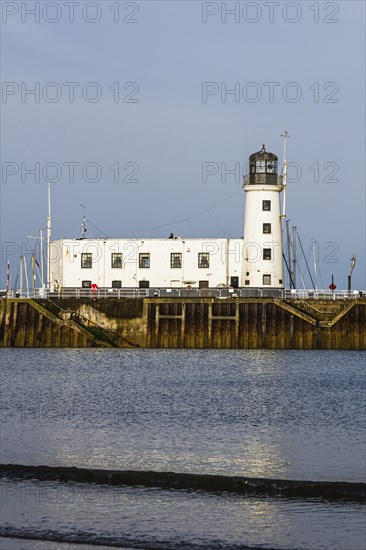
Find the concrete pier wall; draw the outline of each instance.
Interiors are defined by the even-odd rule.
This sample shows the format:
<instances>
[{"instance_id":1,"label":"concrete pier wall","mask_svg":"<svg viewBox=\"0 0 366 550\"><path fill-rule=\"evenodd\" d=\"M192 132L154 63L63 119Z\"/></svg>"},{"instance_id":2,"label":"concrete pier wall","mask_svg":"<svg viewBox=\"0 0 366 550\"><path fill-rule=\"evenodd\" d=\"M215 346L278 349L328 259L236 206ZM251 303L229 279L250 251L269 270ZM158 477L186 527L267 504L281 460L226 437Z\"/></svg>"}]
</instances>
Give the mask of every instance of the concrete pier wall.
<instances>
[{"instance_id":1,"label":"concrete pier wall","mask_svg":"<svg viewBox=\"0 0 366 550\"><path fill-rule=\"evenodd\" d=\"M86 300L42 300L6 299L0 300L0 347L111 347L252 349L347 349L366 350L366 299L348 300L294 300L288 301L270 298L232 298L228 299L206 298L162 298L126 299Z\"/></svg>"}]
</instances>

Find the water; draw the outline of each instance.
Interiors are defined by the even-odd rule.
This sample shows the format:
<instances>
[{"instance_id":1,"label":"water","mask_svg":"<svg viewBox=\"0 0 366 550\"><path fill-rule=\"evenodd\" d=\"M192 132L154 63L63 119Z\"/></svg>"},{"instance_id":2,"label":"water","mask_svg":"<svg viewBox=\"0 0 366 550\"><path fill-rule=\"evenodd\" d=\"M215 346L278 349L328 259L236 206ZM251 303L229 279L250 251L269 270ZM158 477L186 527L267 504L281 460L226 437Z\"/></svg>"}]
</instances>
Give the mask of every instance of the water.
<instances>
[{"instance_id":1,"label":"water","mask_svg":"<svg viewBox=\"0 0 366 550\"><path fill-rule=\"evenodd\" d=\"M365 354L360 352L168 350L23 350L1 349L2 377L2 437L1 462L30 465L69 466L124 470L147 470L321 481L364 482L365 475ZM1 540L1 548L52 548L51 544L38 539L50 539L59 548L82 548L82 542L145 548L305 548L365 548L364 509L362 504L233 495L133 487L112 487L62 482L3 479L1 483L3 498L3 534L12 537ZM31 541L14 537L32 537Z\"/></svg>"}]
</instances>

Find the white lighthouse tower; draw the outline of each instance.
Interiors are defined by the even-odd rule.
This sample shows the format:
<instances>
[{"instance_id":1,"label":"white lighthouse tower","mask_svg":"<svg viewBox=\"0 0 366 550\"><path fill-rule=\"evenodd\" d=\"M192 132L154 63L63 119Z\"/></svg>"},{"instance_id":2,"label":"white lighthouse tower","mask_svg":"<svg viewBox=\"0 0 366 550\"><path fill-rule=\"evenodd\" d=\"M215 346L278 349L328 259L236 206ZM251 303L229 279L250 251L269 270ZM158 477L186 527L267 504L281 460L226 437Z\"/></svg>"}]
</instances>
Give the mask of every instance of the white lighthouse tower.
<instances>
[{"instance_id":1,"label":"white lighthouse tower","mask_svg":"<svg viewBox=\"0 0 366 550\"><path fill-rule=\"evenodd\" d=\"M253 288L284 288L284 275L282 249L282 232L280 194L284 188L278 178L278 159L276 155L266 151L264 144L261 150L249 156L249 177L245 178L243 188L246 193L242 273L242 287Z\"/></svg>"}]
</instances>

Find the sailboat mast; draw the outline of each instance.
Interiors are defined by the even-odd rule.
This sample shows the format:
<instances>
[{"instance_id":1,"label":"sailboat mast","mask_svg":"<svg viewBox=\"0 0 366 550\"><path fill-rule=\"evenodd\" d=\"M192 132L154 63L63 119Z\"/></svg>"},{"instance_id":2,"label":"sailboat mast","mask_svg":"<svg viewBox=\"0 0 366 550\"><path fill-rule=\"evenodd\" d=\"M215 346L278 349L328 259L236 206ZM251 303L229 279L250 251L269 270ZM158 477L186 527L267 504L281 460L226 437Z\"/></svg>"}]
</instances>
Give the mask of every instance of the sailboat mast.
<instances>
[{"instance_id":1,"label":"sailboat mast","mask_svg":"<svg viewBox=\"0 0 366 550\"><path fill-rule=\"evenodd\" d=\"M291 220L286 220L286 224L287 242L288 264L289 271L290 285L290 289L293 288L293 280L292 276L293 276L291 265L292 267L291 258L291 245L290 238L289 221Z\"/></svg>"},{"instance_id":2,"label":"sailboat mast","mask_svg":"<svg viewBox=\"0 0 366 550\"><path fill-rule=\"evenodd\" d=\"M44 267L43 248L43 231L44 230L40 229L40 253L41 271L41 282L42 290L44 287Z\"/></svg>"},{"instance_id":3,"label":"sailboat mast","mask_svg":"<svg viewBox=\"0 0 366 550\"><path fill-rule=\"evenodd\" d=\"M48 205L47 228L47 289L50 290L50 289L51 280L50 282L51 273L50 248L51 232L51 190L50 183L48 183Z\"/></svg>"},{"instance_id":4,"label":"sailboat mast","mask_svg":"<svg viewBox=\"0 0 366 550\"><path fill-rule=\"evenodd\" d=\"M35 255L33 252L31 259L31 275L32 279L31 281L32 297L34 297L35 283Z\"/></svg>"},{"instance_id":5,"label":"sailboat mast","mask_svg":"<svg viewBox=\"0 0 366 550\"><path fill-rule=\"evenodd\" d=\"M297 261L297 249L296 234L296 230L297 230L296 226L293 226L293 237L292 241L293 253L293 270L292 268L293 278L294 288L296 289L297 284L296 281Z\"/></svg>"},{"instance_id":6,"label":"sailboat mast","mask_svg":"<svg viewBox=\"0 0 366 550\"><path fill-rule=\"evenodd\" d=\"M23 256L24 272L25 273L26 287L27 294L26 295L28 299L29 297L29 287L28 276L26 260L26 256Z\"/></svg>"},{"instance_id":7,"label":"sailboat mast","mask_svg":"<svg viewBox=\"0 0 366 550\"><path fill-rule=\"evenodd\" d=\"M20 297L22 297L23 285L23 256L20 256L20 278L19 291Z\"/></svg>"},{"instance_id":8,"label":"sailboat mast","mask_svg":"<svg viewBox=\"0 0 366 550\"><path fill-rule=\"evenodd\" d=\"M318 289L318 285L317 270L317 261L316 250L316 246L315 248L316 241L313 241L313 252L314 270L315 287L315 291L319 290Z\"/></svg>"}]
</instances>

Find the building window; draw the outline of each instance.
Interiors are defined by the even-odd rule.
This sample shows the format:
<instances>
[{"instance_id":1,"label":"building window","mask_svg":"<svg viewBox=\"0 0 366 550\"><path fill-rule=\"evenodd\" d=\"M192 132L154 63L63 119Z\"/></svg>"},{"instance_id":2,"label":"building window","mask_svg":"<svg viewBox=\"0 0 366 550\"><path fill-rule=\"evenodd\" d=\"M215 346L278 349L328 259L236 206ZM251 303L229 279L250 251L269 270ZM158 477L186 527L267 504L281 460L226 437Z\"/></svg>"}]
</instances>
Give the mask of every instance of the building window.
<instances>
[{"instance_id":1,"label":"building window","mask_svg":"<svg viewBox=\"0 0 366 550\"><path fill-rule=\"evenodd\" d=\"M140 280L142 281L139 281L139 288L149 288L150 284L149 281L144 280Z\"/></svg>"},{"instance_id":2,"label":"building window","mask_svg":"<svg viewBox=\"0 0 366 550\"><path fill-rule=\"evenodd\" d=\"M92 253L82 253L81 256L81 268L92 268Z\"/></svg>"},{"instance_id":3,"label":"building window","mask_svg":"<svg viewBox=\"0 0 366 550\"><path fill-rule=\"evenodd\" d=\"M271 209L271 201L269 200L263 200L262 203L262 207L263 211L270 211Z\"/></svg>"},{"instance_id":4,"label":"building window","mask_svg":"<svg viewBox=\"0 0 366 550\"><path fill-rule=\"evenodd\" d=\"M279 279L279 284L283 284L283 280L281 279Z\"/></svg>"},{"instance_id":5,"label":"building window","mask_svg":"<svg viewBox=\"0 0 366 550\"><path fill-rule=\"evenodd\" d=\"M271 275L269 274L264 274L263 277L263 285L271 285Z\"/></svg>"},{"instance_id":6,"label":"building window","mask_svg":"<svg viewBox=\"0 0 366 550\"><path fill-rule=\"evenodd\" d=\"M275 161L267 160L267 164L266 171L268 173L277 173L278 163L279 162Z\"/></svg>"},{"instance_id":7,"label":"building window","mask_svg":"<svg viewBox=\"0 0 366 550\"><path fill-rule=\"evenodd\" d=\"M266 161L264 160L259 160L261 161L256 161L256 173L265 173Z\"/></svg>"},{"instance_id":8,"label":"building window","mask_svg":"<svg viewBox=\"0 0 366 550\"><path fill-rule=\"evenodd\" d=\"M120 280L113 280L112 283L112 288L113 288L117 289L122 288L122 281Z\"/></svg>"},{"instance_id":9,"label":"building window","mask_svg":"<svg viewBox=\"0 0 366 550\"><path fill-rule=\"evenodd\" d=\"M249 280L245 280L245 284L247 287L250 283L250 281Z\"/></svg>"},{"instance_id":10,"label":"building window","mask_svg":"<svg viewBox=\"0 0 366 550\"><path fill-rule=\"evenodd\" d=\"M209 268L210 263L209 260L209 253L198 253L198 268Z\"/></svg>"},{"instance_id":11,"label":"building window","mask_svg":"<svg viewBox=\"0 0 366 550\"><path fill-rule=\"evenodd\" d=\"M203 281L199 281L199 289L208 289L209 287L209 281L207 281L201 280Z\"/></svg>"},{"instance_id":12,"label":"building window","mask_svg":"<svg viewBox=\"0 0 366 550\"><path fill-rule=\"evenodd\" d=\"M139 268L150 268L150 253L140 253L139 256Z\"/></svg>"},{"instance_id":13,"label":"building window","mask_svg":"<svg viewBox=\"0 0 366 550\"><path fill-rule=\"evenodd\" d=\"M170 267L173 268L181 268L182 266L182 254L180 253L171 253L170 258Z\"/></svg>"},{"instance_id":14,"label":"building window","mask_svg":"<svg viewBox=\"0 0 366 550\"><path fill-rule=\"evenodd\" d=\"M263 251L263 260L271 260L271 248L264 248Z\"/></svg>"},{"instance_id":15,"label":"building window","mask_svg":"<svg viewBox=\"0 0 366 550\"><path fill-rule=\"evenodd\" d=\"M263 234L271 234L271 223L263 223Z\"/></svg>"},{"instance_id":16,"label":"building window","mask_svg":"<svg viewBox=\"0 0 366 550\"><path fill-rule=\"evenodd\" d=\"M112 253L111 256L111 266L112 268L121 269L123 266L123 257L122 253Z\"/></svg>"},{"instance_id":17,"label":"building window","mask_svg":"<svg viewBox=\"0 0 366 550\"><path fill-rule=\"evenodd\" d=\"M83 280L82 283L82 288L91 288L91 284L93 283L89 280Z\"/></svg>"}]
</instances>

